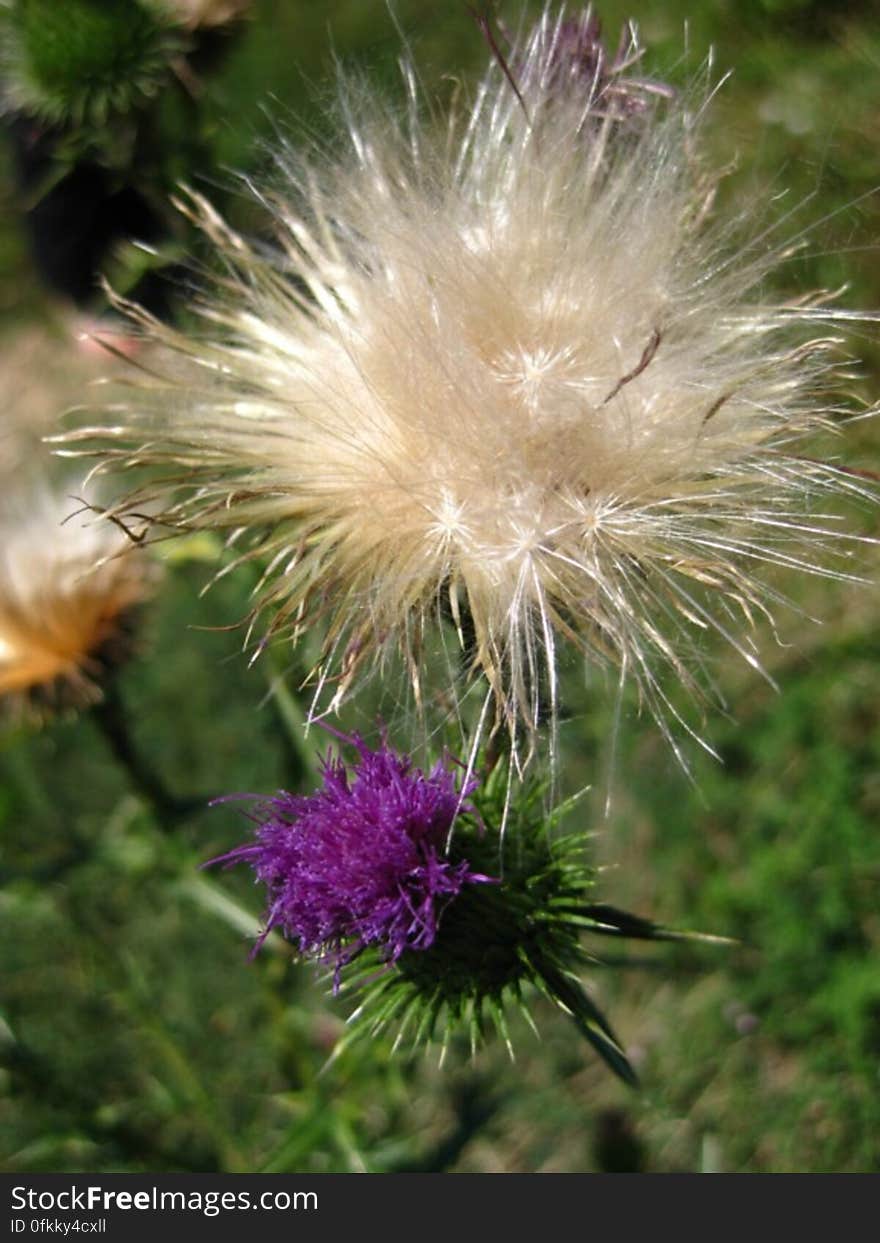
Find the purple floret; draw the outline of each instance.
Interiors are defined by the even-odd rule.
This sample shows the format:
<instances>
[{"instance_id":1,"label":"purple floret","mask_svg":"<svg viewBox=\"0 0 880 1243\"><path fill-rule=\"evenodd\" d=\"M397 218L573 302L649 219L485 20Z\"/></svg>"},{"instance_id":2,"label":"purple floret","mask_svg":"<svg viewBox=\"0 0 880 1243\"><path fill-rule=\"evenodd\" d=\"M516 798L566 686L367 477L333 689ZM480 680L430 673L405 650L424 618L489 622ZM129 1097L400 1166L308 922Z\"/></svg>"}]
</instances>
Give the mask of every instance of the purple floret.
<instances>
[{"instance_id":1,"label":"purple floret","mask_svg":"<svg viewBox=\"0 0 880 1243\"><path fill-rule=\"evenodd\" d=\"M595 119L607 116L620 119L645 112L649 105L649 96L674 97L675 91L666 84L631 76L628 71L638 62L641 54L635 42L635 31L629 28L623 31L617 52L612 56L607 53L603 42L601 21L589 6L577 15L565 18L556 26L539 69L539 85L549 96L568 97L573 92L591 99L590 112Z\"/></svg>"},{"instance_id":2,"label":"purple floret","mask_svg":"<svg viewBox=\"0 0 880 1243\"><path fill-rule=\"evenodd\" d=\"M459 791L454 768L440 760L427 775L384 742L374 752L356 735L342 739L356 749L359 758L351 766L330 754L322 763L324 786L309 797L282 792L258 804L253 816L257 839L212 862L248 862L268 889L269 904L260 944L274 927L279 929L305 953L336 956L337 969L367 945L376 945L385 961L394 962L407 950L425 950L434 942L441 910L469 883L489 881L489 877L471 871L467 861L451 862L444 854L456 815L474 810L468 799L478 782L470 778Z\"/></svg>"}]
</instances>

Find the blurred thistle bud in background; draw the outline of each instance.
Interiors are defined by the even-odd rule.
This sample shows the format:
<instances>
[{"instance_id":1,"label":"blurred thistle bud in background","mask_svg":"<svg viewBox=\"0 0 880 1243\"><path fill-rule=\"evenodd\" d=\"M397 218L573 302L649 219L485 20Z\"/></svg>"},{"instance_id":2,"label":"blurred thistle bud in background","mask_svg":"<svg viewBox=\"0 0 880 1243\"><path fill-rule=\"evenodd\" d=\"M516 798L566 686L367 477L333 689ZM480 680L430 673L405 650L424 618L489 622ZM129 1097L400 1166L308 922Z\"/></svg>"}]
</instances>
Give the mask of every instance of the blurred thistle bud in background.
<instances>
[{"instance_id":1,"label":"blurred thistle bud in background","mask_svg":"<svg viewBox=\"0 0 880 1243\"><path fill-rule=\"evenodd\" d=\"M171 291L183 222L169 209L168 196L178 179L208 162L199 110L205 74L213 71L230 42L229 23L244 11L244 4L173 4L156 0L10 0L0 8L0 100L12 151L23 218L36 268L46 286L85 313L107 313L104 279L164 319L172 313Z\"/></svg>"},{"instance_id":2,"label":"blurred thistle bud in background","mask_svg":"<svg viewBox=\"0 0 880 1243\"><path fill-rule=\"evenodd\" d=\"M4 17L2 70L4 93L10 106L50 125L95 127L134 110L156 95L166 81L174 60L186 47L178 25L169 9L144 0L11 0Z\"/></svg>"}]
</instances>

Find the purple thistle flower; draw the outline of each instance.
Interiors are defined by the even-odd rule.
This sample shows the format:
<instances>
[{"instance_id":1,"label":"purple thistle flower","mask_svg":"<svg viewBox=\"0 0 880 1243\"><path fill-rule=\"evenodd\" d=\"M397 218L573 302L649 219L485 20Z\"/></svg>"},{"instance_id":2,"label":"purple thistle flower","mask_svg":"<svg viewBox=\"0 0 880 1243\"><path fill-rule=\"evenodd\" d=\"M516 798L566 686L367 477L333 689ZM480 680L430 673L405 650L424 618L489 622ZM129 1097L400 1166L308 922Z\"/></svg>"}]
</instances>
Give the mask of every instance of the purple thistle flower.
<instances>
[{"instance_id":1,"label":"purple thistle flower","mask_svg":"<svg viewBox=\"0 0 880 1243\"><path fill-rule=\"evenodd\" d=\"M211 862L228 865L247 861L268 889L269 902L264 929L254 952L273 928L278 928L305 953L336 956L337 986L339 970L367 945L375 945L385 960L394 963L406 950L425 950L434 943L441 911L469 883L490 882L493 878L472 871L466 860L452 862L444 853L453 823L460 812L475 812L468 798L479 782L470 777L458 791L454 772L447 761L439 761L427 775L383 742L373 752L358 735L338 737L356 749L359 757L351 768L330 753L322 762L324 786L310 796L294 795L283 791L259 803L252 817L256 824L256 839Z\"/></svg>"}]
</instances>

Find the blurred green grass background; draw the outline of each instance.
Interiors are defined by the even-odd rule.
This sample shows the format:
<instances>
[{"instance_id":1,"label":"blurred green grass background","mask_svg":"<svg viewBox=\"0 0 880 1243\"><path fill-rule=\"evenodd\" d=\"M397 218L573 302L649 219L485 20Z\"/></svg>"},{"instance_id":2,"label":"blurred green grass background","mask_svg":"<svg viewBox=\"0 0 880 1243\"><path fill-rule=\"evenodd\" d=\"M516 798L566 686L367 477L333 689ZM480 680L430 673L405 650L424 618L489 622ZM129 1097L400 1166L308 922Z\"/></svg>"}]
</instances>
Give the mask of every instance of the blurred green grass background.
<instances>
[{"instance_id":1,"label":"blurred green grass background","mask_svg":"<svg viewBox=\"0 0 880 1243\"><path fill-rule=\"evenodd\" d=\"M260 895L245 875L200 875L197 864L237 842L245 825L233 809L205 810L169 832L126 785L89 716L0 735L0 958L0 1152L7 1171L853 1171L875 1170L880 1160L880 833L880 641L874 588L784 582L821 627L792 614L782 620L783 647L767 631L761 641L779 696L722 649L711 654L731 715L711 718L708 732L724 763L694 754L695 783L687 782L652 725L625 707L619 754L609 763L613 684L578 668L568 672L563 767L572 789L593 782L595 798L581 806L603 872L603 899L672 924L740 938L735 948L623 954L596 971L592 983L642 1074L638 1094L611 1080L562 1019L544 1014L542 1042L522 1030L515 1068L499 1048L446 1064L363 1046L320 1073L344 1016L309 969L274 951L249 964L245 928L260 917ZM880 17L876 4L770 0L649 0L633 10L611 0L598 6L611 43L626 16L638 19L650 74L683 86L713 47L717 74L734 71L714 102L705 138L715 161L737 166L724 185L720 210L777 214L800 203L792 229L813 225L807 250L779 278L793 291L848 284L850 305L880 308ZM260 666L247 670L239 634L218 629L246 613L249 581L229 577L198 599L211 568L189 560L173 566L150 616L148 649L122 679L134 735L175 790L209 796L235 790L271 791L291 781L290 754ZM209 86L206 136L217 165L209 179L223 198L233 170L261 171L278 133L320 128L336 59L359 66L396 93L399 38L387 9L375 0L259 0L254 18ZM454 75L473 80L486 50L463 3L395 2L431 95L448 100ZM0 182L0 343L10 361L23 334L51 334L54 314L31 273L8 176ZM877 333L854 337L866 395L880 391ZM877 470L878 431L867 422L853 439L849 459ZM82 397L61 364L49 390L60 408ZM876 534L875 514L854 513L857 529ZM867 549L860 568L873 577L878 557Z\"/></svg>"}]
</instances>

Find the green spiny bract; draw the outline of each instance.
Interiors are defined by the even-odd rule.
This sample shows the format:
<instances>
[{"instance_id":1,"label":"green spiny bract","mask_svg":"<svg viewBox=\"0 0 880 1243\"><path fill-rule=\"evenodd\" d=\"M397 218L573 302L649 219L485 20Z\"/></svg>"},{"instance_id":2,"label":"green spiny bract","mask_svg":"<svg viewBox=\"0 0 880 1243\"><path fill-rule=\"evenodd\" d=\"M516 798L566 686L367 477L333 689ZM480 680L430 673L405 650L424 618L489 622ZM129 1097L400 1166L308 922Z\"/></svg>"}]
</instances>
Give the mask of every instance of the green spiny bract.
<instances>
[{"instance_id":1,"label":"green spiny bract","mask_svg":"<svg viewBox=\"0 0 880 1243\"><path fill-rule=\"evenodd\" d=\"M345 973L345 991L359 990L362 1001L350 1020L351 1030L343 1046L360 1035L372 1035L397 1027L396 1046L408 1039L415 1045L440 1039L444 1053L452 1037L465 1032L474 1052L494 1028L513 1053L506 1014L511 1006L520 1010L534 1029L529 1004L541 993L566 1013L611 1068L627 1082L635 1083L635 1074L606 1019L584 991L578 977L584 967L597 961L581 944L584 930L607 933L611 928L591 912L602 909L590 904L595 875L586 862L584 834L561 836L556 827L569 804L547 813L543 783L531 782L521 788L507 819L503 839L496 829L503 819L506 783L501 764L472 799L477 813L458 817L449 851L451 862L466 859L473 869L498 878L497 883L469 886L443 912L434 944L427 950L405 952L389 971L371 950L358 956L356 970ZM660 937L666 934L644 921L637 921L644 936Z\"/></svg>"}]
</instances>

